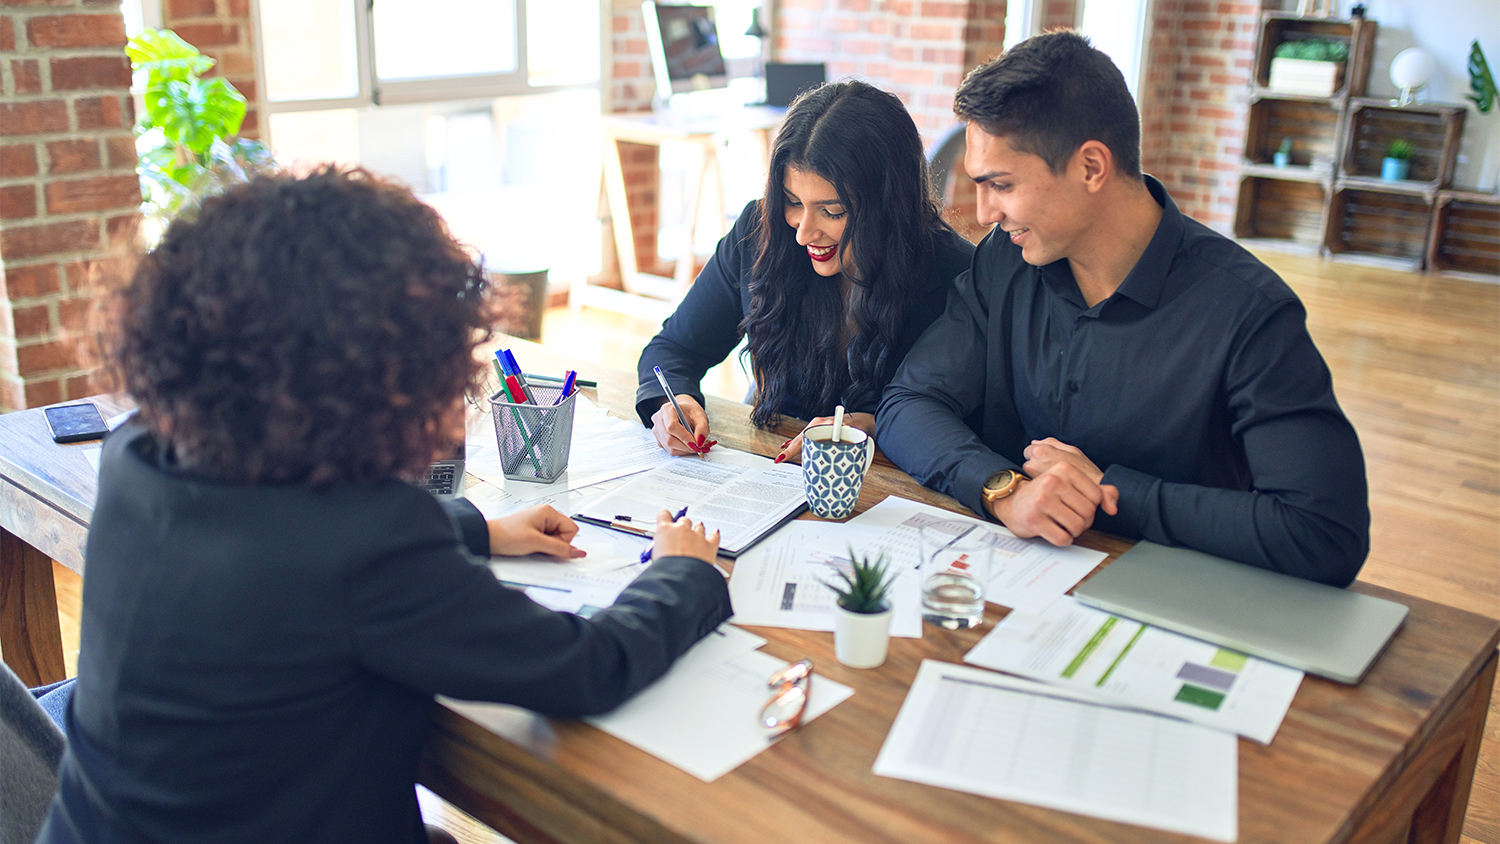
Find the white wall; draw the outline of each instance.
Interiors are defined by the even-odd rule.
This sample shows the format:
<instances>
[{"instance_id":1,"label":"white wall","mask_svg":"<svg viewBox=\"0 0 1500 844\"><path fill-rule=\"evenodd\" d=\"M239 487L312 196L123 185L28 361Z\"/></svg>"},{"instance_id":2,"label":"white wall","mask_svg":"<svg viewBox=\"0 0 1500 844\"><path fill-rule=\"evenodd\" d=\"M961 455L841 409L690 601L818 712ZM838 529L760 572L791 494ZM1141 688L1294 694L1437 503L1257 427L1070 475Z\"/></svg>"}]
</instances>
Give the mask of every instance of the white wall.
<instances>
[{"instance_id":1,"label":"white wall","mask_svg":"<svg viewBox=\"0 0 1500 844\"><path fill-rule=\"evenodd\" d=\"M1426 101L1469 105L1454 185L1495 190L1500 173L1500 103L1484 116L1465 97L1470 93L1467 60L1472 40L1478 39L1494 74L1500 77L1500 3L1495 0L1366 0L1367 16L1379 23L1373 67L1369 78L1368 95L1372 97L1395 96L1397 92L1389 77L1390 61L1405 48L1417 46L1433 55L1439 69L1422 96ZM1339 11L1346 14L1353 0L1341 0Z\"/></svg>"}]
</instances>

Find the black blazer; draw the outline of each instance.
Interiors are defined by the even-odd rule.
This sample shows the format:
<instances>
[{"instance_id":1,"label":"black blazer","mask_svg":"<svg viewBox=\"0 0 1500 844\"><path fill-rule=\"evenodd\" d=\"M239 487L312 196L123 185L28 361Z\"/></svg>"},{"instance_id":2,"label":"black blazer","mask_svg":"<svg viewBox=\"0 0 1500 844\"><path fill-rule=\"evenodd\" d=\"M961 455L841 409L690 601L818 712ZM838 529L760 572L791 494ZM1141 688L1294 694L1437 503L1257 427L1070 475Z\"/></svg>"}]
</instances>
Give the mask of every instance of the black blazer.
<instances>
[{"instance_id":1,"label":"black blazer","mask_svg":"<svg viewBox=\"0 0 1500 844\"><path fill-rule=\"evenodd\" d=\"M425 842L412 786L436 694L513 704L564 717L608 711L664 672L675 658L730 614L727 586L717 569L691 558L662 558L623 593L616 605L587 619L548 610L501 584L460 545L454 523L431 495L395 480L372 487L340 484L318 491L299 485L249 485L208 481L175 468L143 430L130 424L108 437L103 453L99 495L87 542L79 679L68 721L69 748L60 772L60 791L40 841L307 842Z\"/></svg>"}]
</instances>

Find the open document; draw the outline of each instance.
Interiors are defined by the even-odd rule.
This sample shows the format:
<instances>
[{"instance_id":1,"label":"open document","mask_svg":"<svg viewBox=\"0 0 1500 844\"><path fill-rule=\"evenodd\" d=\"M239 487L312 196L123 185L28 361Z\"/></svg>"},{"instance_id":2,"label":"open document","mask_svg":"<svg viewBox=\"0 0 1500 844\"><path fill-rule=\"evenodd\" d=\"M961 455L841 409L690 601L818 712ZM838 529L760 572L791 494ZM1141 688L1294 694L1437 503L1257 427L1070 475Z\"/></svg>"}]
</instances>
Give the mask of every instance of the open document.
<instances>
[{"instance_id":1,"label":"open document","mask_svg":"<svg viewBox=\"0 0 1500 844\"><path fill-rule=\"evenodd\" d=\"M850 531L846 525L819 521L792 521L736 560L729 587L737 624L828 631L834 630L836 595L827 584L837 579L836 571L851 568L850 552L865 554L858 531ZM917 574L912 568L892 566L891 572L899 573L891 585L892 616L890 634L897 637L922 638L921 597Z\"/></svg>"},{"instance_id":2,"label":"open document","mask_svg":"<svg viewBox=\"0 0 1500 844\"><path fill-rule=\"evenodd\" d=\"M1118 708L1059 689L968 667L924 660L874 765L875 774L1112 820L1231 842L1237 838L1237 739L1233 734L1153 714Z\"/></svg>"},{"instance_id":3,"label":"open document","mask_svg":"<svg viewBox=\"0 0 1500 844\"><path fill-rule=\"evenodd\" d=\"M893 560L914 569L919 566L920 552L919 528L927 523L946 522L986 532L994 547L990 588L987 601L1007 607L1037 609L1043 608L1064 594L1105 559L1107 553L1074 546L1056 547L1041 539L1021 540L1003 526L891 495L847 523L851 527L870 532L860 548L872 551L887 549Z\"/></svg>"},{"instance_id":4,"label":"open document","mask_svg":"<svg viewBox=\"0 0 1500 844\"><path fill-rule=\"evenodd\" d=\"M674 513L687 506L689 518L721 533L720 555L734 558L805 508L806 500L800 466L775 464L769 459L746 453L725 450L711 455L709 459L679 457L647 472L635 476L614 491L588 502L574 518L642 535L652 535L658 511L665 509Z\"/></svg>"},{"instance_id":5,"label":"open document","mask_svg":"<svg viewBox=\"0 0 1500 844\"><path fill-rule=\"evenodd\" d=\"M1304 676L1304 672L1091 608L1067 596L1040 613L1013 611L964 657L966 662L1070 688L1097 698L1153 711L1242 735L1265 744L1271 743Z\"/></svg>"},{"instance_id":6,"label":"open document","mask_svg":"<svg viewBox=\"0 0 1500 844\"><path fill-rule=\"evenodd\" d=\"M496 577L509 586L523 590L531 599L553 610L573 613L587 617L612 604L623 590L648 567L649 563L640 563L640 553L650 544L648 540L583 523L573 541L574 546L588 552L586 557L564 561L544 555L533 555L492 559L489 564Z\"/></svg>"}]
</instances>

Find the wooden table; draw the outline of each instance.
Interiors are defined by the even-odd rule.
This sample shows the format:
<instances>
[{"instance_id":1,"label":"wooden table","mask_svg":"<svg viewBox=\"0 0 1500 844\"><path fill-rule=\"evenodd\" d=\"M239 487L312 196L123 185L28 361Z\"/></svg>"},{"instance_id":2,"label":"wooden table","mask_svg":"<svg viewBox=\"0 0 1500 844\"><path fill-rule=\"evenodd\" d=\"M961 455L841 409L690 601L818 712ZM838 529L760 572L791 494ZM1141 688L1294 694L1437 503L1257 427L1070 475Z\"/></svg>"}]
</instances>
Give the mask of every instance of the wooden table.
<instances>
[{"instance_id":1,"label":"wooden table","mask_svg":"<svg viewBox=\"0 0 1500 844\"><path fill-rule=\"evenodd\" d=\"M711 785L581 722L549 719L517 710L503 736L440 708L421 772L421 782L500 831L522 842L860 842L1134 842L1191 840L1181 836L875 776L870 767L922 658L959 661L1003 611L993 606L982 630L954 632L925 627L922 640L893 639L887 664L867 672L843 668L833 658L831 634L757 627L767 652L784 659L812 656L820 674L854 687L856 695ZM1240 842L1458 842L1495 671L1500 622L1362 583L1357 590L1400 601L1412 609L1407 621L1358 687L1307 677L1272 746L1239 743ZM63 672L49 557L81 572L82 549L97 485L81 446L53 445L39 409L0 416L0 642L7 660L29 683L60 679ZM786 435L753 429L744 406L710 398L708 408L720 443L744 450L774 454ZM923 489L879 459L861 495L861 510L891 493L958 509L956 502ZM599 403L632 414L635 376L609 367L576 363L582 377L600 381ZM513 343L530 368L561 369L566 361L530 344ZM1129 542L1089 533L1081 543L1117 555ZM97 398L107 417L123 405L116 398Z\"/></svg>"},{"instance_id":2,"label":"wooden table","mask_svg":"<svg viewBox=\"0 0 1500 844\"><path fill-rule=\"evenodd\" d=\"M717 781L709 784L582 722L545 718L516 709L502 736L441 707L421 772L423 784L519 842L713 842L717 844L939 842L1171 842L1197 839L876 776L871 766L923 658L958 662L1005 611L992 605L981 630L956 632L925 626L923 640L893 639L887 663L874 670L851 670L836 663L831 634L769 628L748 628L769 640L764 651L786 660L812 656L820 674L854 687L854 696ZM1356 590L1409 605L1410 616L1361 684L1352 687L1308 676L1272 745L1239 740L1239 842L1458 842L1495 672L1500 622L1370 585L1355 584ZM635 377L618 369L566 361L539 347L527 347L523 358L540 372L577 366L581 377L598 380L600 404L633 419ZM718 442L732 448L773 455L787 435L751 428L746 405L710 398L708 408ZM892 493L962 511L958 502L919 487L911 478L878 458L860 496L860 512ZM1080 543L1117 556L1130 542L1091 532Z\"/></svg>"}]
</instances>

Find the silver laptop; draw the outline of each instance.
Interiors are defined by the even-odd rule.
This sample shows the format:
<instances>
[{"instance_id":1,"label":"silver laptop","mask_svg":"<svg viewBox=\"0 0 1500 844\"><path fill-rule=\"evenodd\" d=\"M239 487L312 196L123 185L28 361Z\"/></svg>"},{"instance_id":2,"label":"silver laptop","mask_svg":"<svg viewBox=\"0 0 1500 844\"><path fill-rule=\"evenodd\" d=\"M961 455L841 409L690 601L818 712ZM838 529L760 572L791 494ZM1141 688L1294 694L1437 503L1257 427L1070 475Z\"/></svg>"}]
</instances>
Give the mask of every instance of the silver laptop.
<instances>
[{"instance_id":1,"label":"silver laptop","mask_svg":"<svg viewBox=\"0 0 1500 844\"><path fill-rule=\"evenodd\" d=\"M460 497L464 489L466 446L460 443L453 453L446 458L433 462L429 467L425 476L418 481L417 486L444 500Z\"/></svg>"},{"instance_id":2,"label":"silver laptop","mask_svg":"<svg viewBox=\"0 0 1500 844\"><path fill-rule=\"evenodd\" d=\"M1080 601L1098 608L1345 683L1357 683L1407 615L1408 607L1393 602L1225 560L1199 552L1142 541L1074 591Z\"/></svg>"}]
</instances>

